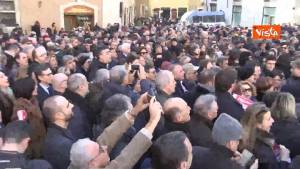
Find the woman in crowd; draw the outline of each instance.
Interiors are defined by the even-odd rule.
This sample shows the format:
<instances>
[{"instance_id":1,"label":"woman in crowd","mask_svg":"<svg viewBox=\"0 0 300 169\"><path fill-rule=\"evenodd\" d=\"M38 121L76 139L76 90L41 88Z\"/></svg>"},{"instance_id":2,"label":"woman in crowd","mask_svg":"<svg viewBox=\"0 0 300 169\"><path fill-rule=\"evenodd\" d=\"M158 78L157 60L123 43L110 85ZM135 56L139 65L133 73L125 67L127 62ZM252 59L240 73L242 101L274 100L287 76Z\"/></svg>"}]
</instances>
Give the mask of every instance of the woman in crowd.
<instances>
[{"instance_id":1,"label":"woman in crowd","mask_svg":"<svg viewBox=\"0 0 300 169\"><path fill-rule=\"evenodd\" d=\"M271 111L275 121L271 129L271 130L275 137L276 142L285 146L291 151L291 156L292 158L300 154L300 125L297 118L296 113L296 107L295 98L289 93L283 93L285 92L281 93L276 97L275 101L272 106Z\"/></svg>"},{"instance_id":2,"label":"woman in crowd","mask_svg":"<svg viewBox=\"0 0 300 169\"><path fill-rule=\"evenodd\" d=\"M276 143L274 138L270 130L274 121L271 115L270 111L265 105L260 103L256 103L246 109L245 113L242 119L241 118L241 123L244 129L242 140L242 147L252 152L259 162L259 169L288 169L290 161L289 150L283 146Z\"/></svg>"},{"instance_id":3,"label":"woman in crowd","mask_svg":"<svg viewBox=\"0 0 300 169\"><path fill-rule=\"evenodd\" d=\"M251 82L247 81L241 81L237 83L233 92L234 93L233 96L243 107L245 110L248 106L252 105L255 100L256 93L256 89L254 85Z\"/></svg>"},{"instance_id":4,"label":"woman in crowd","mask_svg":"<svg viewBox=\"0 0 300 169\"><path fill-rule=\"evenodd\" d=\"M262 99L266 92L274 91L274 85L273 87L274 82L273 78L269 77L259 77L261 78L257 79L255 86L256 86L257 92L257 98L256 96L257 101L262 101Z\"/></svg>"},{"instance_id":5,"label":"woman in crowd","mask_svg":"<svg viewBox=\"0 0 300 169\"><path fill-rule=\"evenodd\" d=\"M0 71L0 110L2 113L2 122L5 126L6 125L11 121L10 118L12 114L13 108L13 100L11 96L7 93L9 86L8 78L4 73Z\"/></svg>"}]
</instances>

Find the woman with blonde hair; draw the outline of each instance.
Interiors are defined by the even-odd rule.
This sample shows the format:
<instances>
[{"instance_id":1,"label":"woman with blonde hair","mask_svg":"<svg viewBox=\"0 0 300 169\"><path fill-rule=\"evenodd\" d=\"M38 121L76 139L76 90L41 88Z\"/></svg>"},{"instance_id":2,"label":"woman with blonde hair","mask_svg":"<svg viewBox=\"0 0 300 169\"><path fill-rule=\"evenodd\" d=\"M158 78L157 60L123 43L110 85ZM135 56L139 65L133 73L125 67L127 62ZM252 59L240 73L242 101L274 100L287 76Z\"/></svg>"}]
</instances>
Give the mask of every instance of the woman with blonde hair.
<instances>
[{"instance_id":1,"label":"woman with blonde hair","mask_svg":"<svg viewBox=\"0 0 300 169\"><path fill-rule=\"evenodd\" d=\"M296 106L296 104L294 96L289 93L282 92L277 96L273 104L272 105L271 111L275 121L271 129L271 130L275 137L276 142L285 146L291 151L291 156L292 158L296 156L296 155L300 155L300 125L297 119L296 110L295 112Z\"/></svg>"},{"instance_id":2,"label":"woman with blonde hair","mask_svg":"<svg viewBox=\"0 0 300 169\"><path fill-rule=\"evenodd\" d=\"M241 120L241 123L244 129L244 132L242 138L242 142L241 147L246 149L252 152L259 162L259 169L288 169L290 161L289 150L283 146L276 143L270 131L272 125L274 121L272 117L269 109L263 104L259 103L255 103L247 108L243 117Z\"/></svg>"}]
</instances>

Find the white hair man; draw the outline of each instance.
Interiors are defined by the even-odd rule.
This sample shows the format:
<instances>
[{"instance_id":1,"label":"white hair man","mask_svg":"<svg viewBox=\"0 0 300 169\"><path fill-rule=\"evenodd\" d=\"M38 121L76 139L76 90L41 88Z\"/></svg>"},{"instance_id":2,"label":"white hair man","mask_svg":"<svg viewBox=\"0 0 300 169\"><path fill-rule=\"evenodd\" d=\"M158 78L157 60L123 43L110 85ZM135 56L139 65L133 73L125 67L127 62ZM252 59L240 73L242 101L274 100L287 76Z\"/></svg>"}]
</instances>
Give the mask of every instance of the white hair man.
<instances>
[{"instance_id":1,"label":"white hair man","mask_svg":"<svg viewBox=\"0 0 300 169\"><path fill-rule=\"evenodd\" d=\"M161 104L165 104L164 103L167 99L171 97L171 96L175 91L176 82L174 78L174 76L171 71L165 70L161 70L157 75L155 81L155 83L157 87L157 99Z\"/></svg>"},{"instance_id":2,"label":"white hair man","mask_svg":"<svg viewBox=\"0 0 300 169\"><path fill-rule=\"evenodd\" d=\"M63 73L58 73L54 75L53 74L52 82L52 86L54 91L54 95L63 95L63 94L65 91L67 87L68 76Z\"/></svg>"},{"instance_id":3,"label":"white hair man","mask_svg":"<svg viewBox=\"0 0 300 169\"><path fill-rule=\"evenodd\" d=\"M196 101L194 105L193 111L194 113L191 119L190 126L190 133L191 137L190 138L193 145L198 146L208 147L212 145L213 144L211 132L212 132L213 120L217 117L218 107L215 96L211 94L207 94L205 95L201 95ZM201 134L198 133L201 132Z\"/></svg>"},{"instance_id":4,"label":"white hair man","mask_svg":"<svg viewBox=\"0 0 300 169\"><path fill-rule=\"evenodd\" d=\"M94 121L95 117L91 112L88 105L87 107L87 101L85 98L89 91L88 81L84 75L79 73L75 73L70 76L67 82L67 89L64 94L64 95L74 106L74 117L70 122L68 128L71 132L75 138L79 139L80 138L90 137L92 136L91 127Z\"/></svg>"}]
</instances>

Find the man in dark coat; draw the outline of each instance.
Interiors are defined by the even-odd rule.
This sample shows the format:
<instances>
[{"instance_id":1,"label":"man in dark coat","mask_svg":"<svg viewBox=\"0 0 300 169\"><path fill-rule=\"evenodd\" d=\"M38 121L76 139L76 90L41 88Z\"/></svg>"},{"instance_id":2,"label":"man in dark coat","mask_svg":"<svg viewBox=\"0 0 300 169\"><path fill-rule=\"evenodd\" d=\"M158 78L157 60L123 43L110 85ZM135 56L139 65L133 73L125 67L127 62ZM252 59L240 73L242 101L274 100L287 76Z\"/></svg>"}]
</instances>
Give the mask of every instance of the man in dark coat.
<instances>
[{"instance_id":1,"label":"man in dark coat","mask_svg":"<svg viewBox=\"0 0 300 169\"><path fill-rule=\"evenodd\" d=\"M42 65L38 65L34 72L37 80L39 83L38 82L37 95L38 93L37 98L39 102L40 107L42 108L42 107L44 100L51 96L53 96L54 93L53 90L51 83L52 83L53 75L51 70L48 65L44 64L40 64Z\"/></svg>"},{"instance_id":2,"label":"man in dark coat","mask_svg":"<svg viewBox=\"0 0 300 169\"><path fill-rule=\"evenodd\" d=\"M282 92L288 92L292 94L295 98L297 103L300 103L300 59L298 59L296 60L291 62L291 68L292 66L291 72L291 76L287 81L286 83L281 89Z\"/></svg>"},{"instance_id":3,"label":"man in dark coat","mask_svg":"<svg viewBox=\"0 0 300 169\"><path fill-rule=\"evenodd\" d=\"M213 93L215 92L214 85L215 75L216 75L215 71L210 69L211 70L204 70L200 73L198 74L197 79L197 83L196 85L188 94L184 95L183 99L187 102L190 107L193 107L196 100L199 96L206 94Z\"/></svg>"},{"instance_id":4,"label":"man in dark coat","mask_svg":"<svg viewBox=\"0 0 300 169\"><path fill-rule=\"evenodd\" d=\"M225 113L229 114L230 115L238 120L240 120L244 113L244 111L242 105L235 100L232 95L232 91L235 85L237 78L237 71L231 68L227 68L217 73L215 80L215 87L217 99L217 101L219 108L218 114Z\"/></svg>"},{"instance_id":5,"label":"man in dark coat","mask_svg":"<svg viewBox=\"0 0 300 169\"><path fill-rule=\"evenodd\" d=\"M92 126L94 123L96 116L97 115L92 114L84 97L88 94L89 90L88 86L88 82L83 74L77 73L75 73L70 76L67 83L68 88L64 94L64 95L74 106L73 113L74 111L74 116L70 121L68 128L76 139L80 139L85 138L87 137L92 138Z\"/></svg>"},{"instance_id":6,"label":"man in dark coat","mask_svg":"<svg viewBox=\"0 0 300 169\"><path fill-rule=\"evenodd\" d=\"M91 81L95 78L95 75L97 70L102 68L109 69L111 68L111 64L110 66L111 60L112 60L110 51L108 47L106 46L100 47L102 48L97 49L94 55L95 57L91 64L90 69L89 77L88 80Z\"/></svg>"},{"instance_id":7,"label":"man in dark coat","mask_svg":"<svg viewBox=\"0 0 300 169\"><path fill-rule=\"evenodd\" d=\"M184 100L178 97L173 97L166 100L163 107L164 111L165 123L165 131L166 133L174 131L182 131L188 135L189 137L189 127L188 123L190 120L190 111L191 109Z\"/></svg>"},{"instance_id":8,"label":"man in dark coat","mask_svg":"<svg viewBox=\"0 0 300 169\"><path fill-rule=\"evenodd\" d=\"M212 135L213 120L217 117L218 107L215 96L210 94L206 94L208 95L203 95L198 98L195 103L193 109L194 113L191 119L190 126L191 142L193 146L196 146L209 147L213 144Z\"/></svg>"},{"instance_id":9,"label":"man in dark coat","mask_svg":"<svg viewBox=\"0 0 300 169\"><path fill-rule=\"evenodd\" d=\"M174 76L171 71L166 70L162 70L157 74L155 82L157 89L156 99L163 105L166 100L172 96L172 95L175 91L176 82L174 78Z\"/></svg>"},{"instance_id":10,"label":"man in dark coat","mask_svg":"<svg viewBox=\"0 0 300 169\"><path fill-rule=\"evenodd\" d=\"M9 123L5 128L4 136L3 139L4 143L0 151L0 168L24 168L26 164L26 160L24 154L25 150L27 149L28 143L30 140L30 127L26 122L22 121L16 121ZM14 147L14 149L11 148Z\"/></svg>"},{"instance_id":11,"label":"man in dark coat","mask_svg":"<svg viewBox=\"0 0 300 169\"><path fill-rule=\"evenodd\" d=\"M174 96L180 97L183 98L185 94L186 95L189 92L187 88L183 82L184 78L184 71L182 66L180 65L174 64L176 65L172 65L170 70L171 70L173 74L176 81L176 84Z\"/></svg>"},{"instance_id":12,"label":"man in dark coat","mask_svg":"<svg viewBox=\"0 0 300 169\"><path fill-rule=\"evenodd\" d=\"M66 169L70 162L70 151L72 144L77 140L73 136L71 132L67 128L69 123L73 115L72 109L74 105L61 96L52 96L46 100L43 107L43 111L47 119L50 123L43 147L43 153L44 159L48 161L52 165L54 169Z\"/></svg>"}]
</instances>

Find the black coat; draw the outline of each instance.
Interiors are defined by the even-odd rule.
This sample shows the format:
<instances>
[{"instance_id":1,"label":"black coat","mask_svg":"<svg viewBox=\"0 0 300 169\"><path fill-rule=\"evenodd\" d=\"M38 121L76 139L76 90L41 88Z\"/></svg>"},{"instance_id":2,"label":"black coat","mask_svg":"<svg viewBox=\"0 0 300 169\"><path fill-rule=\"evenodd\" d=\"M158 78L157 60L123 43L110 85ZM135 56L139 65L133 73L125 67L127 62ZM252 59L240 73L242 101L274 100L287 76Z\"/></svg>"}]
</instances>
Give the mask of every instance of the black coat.
<instances>
[{"instance_id":1,"label":"black coat","mask_svg":"<svg viewBox=\"0 0 300 169\"><path fill-rule=\"evenodd\" d=\"M241 104L236 101L230 93L226 92L220 93L222 92L216 92L217 100L218 108L219 106L218 115L219 115L222 113L226 113L233 117L239 121L241 121L240 120L244 113L244 110Z\"/></svg>"},{"instance_id":2,"label":"black coat","mask_svg":"<svg viewBox=\"0 0 300 169\"><path fill-rule=\"evenodd\" d=\"M192 145L195 146L210 147L213 143L211 132L212 132L213 123L206 119L197 115L193 115L189 124L189 130L191 135L190 136Z\"/></svg>"},{"instance_id":3,"label":"black coat","mask_svg":"<svg viewBox=\"0 0 300 169\"><path fill-rule=\"evenodd\" d=\"M17 152L13 151L7 151L1 150L0 153L0 169L13 168L24 168L26 164L26 160L24 156L24 154L21 154Z\"/></svg>"},{"instance_id":4,"label":"black coat","mask_svg":"<svg viewBox=\"0 0 300 169\"><path fill-rule=\"evenodd\" d=\"M283 120L275 122L272 126L271 132L273 133L276 141L276 143L281 144L285 146L290 150L291 154L290 153L291 158L293 158L297 155L300 155L300 124L296 119L294 120Z\"/></svg>"},{"instance_id":5,"label":"black coat","mask_svg":"<svg viewBox=\"0 0 300 169\"><path fill-rule=\"evenodd\" d=\"M44 159L48 161L53 167L53 169L65 169L69 166L70 160L70 151L72 144L76 141L69 130L67 129L62 128L54 124L50 124L45 140L43 147L43 153Z\"/></svg>"},{"instance_id":6,"label":"black coat","mask_svg":"<svg viewBox=\"0 0 300 169\"><path fill-rule=\"evenodd\" d=\"M288 163L286 162L281 162L277 161L277 159L274 153L272 148L275 141L273 138L273 136L268 133L265 132L260 130L257 130L256 140L253 152L254 156L258 159L259 163L259 169L288 169Z\"/></svg>"},{"instance_id":7,"label":"black coat","mask_svg":"<svg viewBox=\"0 0 300 169\"><path fill-rule=\"evenodd\" d=\"M300 103L300 77L292 77L288 79L287 80L286 85L282 86L281 91L284 92L288 92L292 94L295 98L297 103Z\"/></svg>"},{"instance_id":8,"label":"black coat","mask_svg":"<svg viewBox=\"0 0 300 169\"><path fill-rule=\"evenodd\" d=\"M183 98L187 103L190 107L193 107L195 102L199 96L206 94L209 94L210 92L209 90L199 85L196 85L192 90L185 95L184 94Z\"/></svg>"},{"instance_id":9,"label":"black coat","mask_svg":"<svg viewBox=\"0 0 300 169\"><path fill-rule=\"evenodd\" d=\"M106 69L110 69L111 68L109 64L107 64L99 62L99 60L98 59L94 59L91 64L90 69L88 80L91 81L95 78L96 71L102 68Z\"/></svg>"},{"instance_id":10,"label":"black coat","mask_svg":"<svg viewBox=\"0 0 300 169\"><path fill-rule=\"evenodd\" d=\"M195 152L192 153L194 154L193 159L192 165L191 169L244 169L240 165L230 159L235 155L232 151L228 149L224 146L216 145L218 144L213 144L209 150L203 148L201 149L197 148ZM193 148L193 152L194 151L194 146Z\"/></svg>"},{"instance_id":11,"label":"black coat","mask_svg":"<svg viewBox=\"0 0 300 169\"><path fill-rule=\"evenodd\" d=\"M175 91L173 95L177 97L183 98L185 94L189 93L188 92L187 88L183 83L183 81L181 86L181 81L177 80L176 82ZM185 87L185 91L184 89Z\"/></svg>"}]
</instances>

